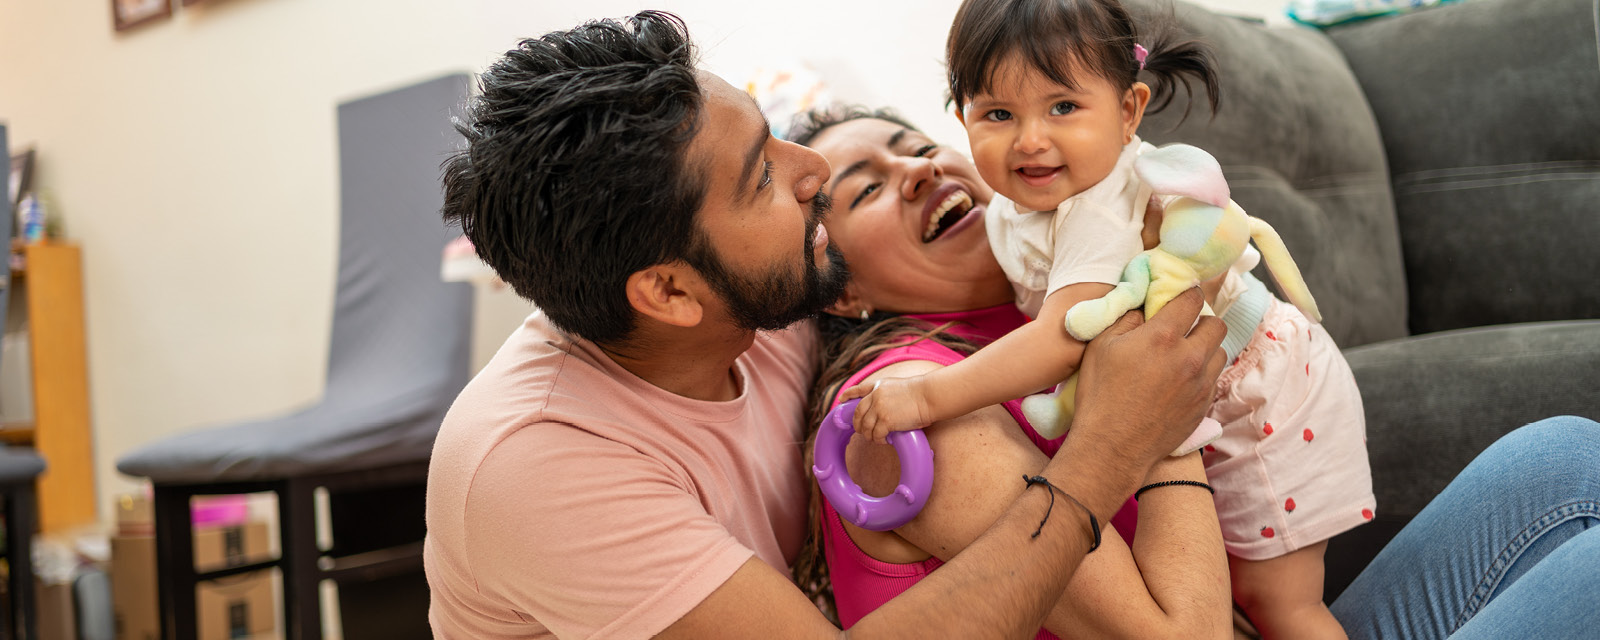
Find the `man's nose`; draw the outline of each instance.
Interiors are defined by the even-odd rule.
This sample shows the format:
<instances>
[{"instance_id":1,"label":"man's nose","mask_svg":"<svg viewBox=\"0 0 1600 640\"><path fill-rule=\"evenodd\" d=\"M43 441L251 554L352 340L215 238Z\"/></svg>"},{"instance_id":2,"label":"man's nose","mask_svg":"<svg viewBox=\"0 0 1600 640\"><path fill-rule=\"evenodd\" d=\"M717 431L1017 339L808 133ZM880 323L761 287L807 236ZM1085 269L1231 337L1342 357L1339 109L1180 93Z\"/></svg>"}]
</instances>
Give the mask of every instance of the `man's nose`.
<instances>
[{"instance_id":1,"label":"man's nose","mask_svg":"<svg viewBox=\"0 0 1600 640\"><path fill-rule=\"evenodd\" d=\"M805 146L783 141L782 144L790 147L799 173L794 185L796 199L802 202L810 201L821 189L831 175L831 169L826 160L821 154Z\"/></svg>"}]
</instances>

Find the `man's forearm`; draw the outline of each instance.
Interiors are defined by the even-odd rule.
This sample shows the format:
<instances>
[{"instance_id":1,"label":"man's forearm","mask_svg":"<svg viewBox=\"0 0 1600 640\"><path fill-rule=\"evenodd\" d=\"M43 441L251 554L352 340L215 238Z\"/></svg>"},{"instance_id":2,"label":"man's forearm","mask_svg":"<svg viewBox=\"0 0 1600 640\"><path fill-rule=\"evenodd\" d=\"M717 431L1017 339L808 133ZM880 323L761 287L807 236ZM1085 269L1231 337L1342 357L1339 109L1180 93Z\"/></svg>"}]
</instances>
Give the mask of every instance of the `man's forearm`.
<instances>
[{"instance_id":1,"label":"man's forearm","mask_svg":"<svg viewBox=\"0 0 1600 640\"><path fill-rule=\"evenodd\" d=\"M1151 489L1141 495L1139 512L1140 534L1133 542L1133 553L1152 598L1165 614L1175 637L1198 638L1229 636L1231 628L1231 601L1227 559L1211 493L1200 487L1189 485L1174 485ZM1197 453L1185 459L1158 463L1159 470L1147 482L1170 480L1207 481Z\"/></svg>"},{"instance_id":2,"label":"man's forearm","mask_svg":"<svg viewBox=\"0 0 1600 640\"><path fill-rule=\"evenodd\" d=\"M988 531L935 572L857 623L849 633L858 638L929 637L1030 637L1037 632L1050 608L1058 601L1090 546L1094 535L1083 507L1041 484L1023 492ZM1068 438L1062 449L1041 474L1063 492L1073 497L1095 514L1097 523L1102 526L1146 472L1136 464L1119 465L1092 443ZM1089 462L1098 455L1104 464Z\"/></svg>"}]
</instances>

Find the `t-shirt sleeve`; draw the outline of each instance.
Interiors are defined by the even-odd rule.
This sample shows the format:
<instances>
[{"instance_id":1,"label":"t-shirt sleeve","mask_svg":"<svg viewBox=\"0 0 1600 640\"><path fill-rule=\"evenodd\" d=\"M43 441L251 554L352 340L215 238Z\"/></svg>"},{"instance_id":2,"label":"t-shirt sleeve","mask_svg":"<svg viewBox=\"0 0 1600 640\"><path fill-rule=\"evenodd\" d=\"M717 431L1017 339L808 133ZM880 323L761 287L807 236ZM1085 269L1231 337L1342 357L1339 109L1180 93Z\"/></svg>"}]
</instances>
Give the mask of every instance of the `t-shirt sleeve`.
<instances>
[{"instance_id":1,"label":"t-shirt sleeve","mask_svg":"<svg viewBox=\"0 0 1600 640\"><path fill-rule=\"evenodd\" d=\"M1051 269L1046 295L1071 284L1094 282L1114 285L1119 282L1124 266L1143 250L1140 234L1143 224L1142 214L1136 218L1127 211L1115 211L1110 208L1081 203L1070 212L1058 211L1053 219L1055 239Z\"/></svg>"},{"instance_id":2,"label":"t-shirt sleeve","mask_svg":"<svg viewBox=\"0 0 1600 640\"><path fill-rule=\"evenodd\" d=\"M699 604L753 555L707 512L692 491L667 465L646 457L633 448L560 423L541 423L520 429L495 446L474 476L464 516L470 569L479 589L507 598L512 609L506 614L536 618L559 638L648 637L657 634Z\"/></svg>"}]
</instances>

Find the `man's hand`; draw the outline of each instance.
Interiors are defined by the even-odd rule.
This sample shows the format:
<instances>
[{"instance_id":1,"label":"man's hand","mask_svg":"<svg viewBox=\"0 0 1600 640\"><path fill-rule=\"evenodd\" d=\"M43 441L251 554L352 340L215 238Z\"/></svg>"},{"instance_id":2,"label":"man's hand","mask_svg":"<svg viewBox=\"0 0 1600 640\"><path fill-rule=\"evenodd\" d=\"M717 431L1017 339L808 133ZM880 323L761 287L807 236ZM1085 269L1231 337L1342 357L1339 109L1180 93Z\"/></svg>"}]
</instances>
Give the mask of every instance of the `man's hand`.
<instances>
[{"instance_id":1,"label":"man's hand","mask_svg":"<svg viewBox=\"0 0 1600 640\"><path fill-rule=\"evenodd\" d=\"M1083 360L1076 397L1077 409L1072 433L1094 440L1109 453L1126 459L1122 461L1143 470L1169 453L1192 432L1211 404L1216 379L1227 359L1219 347L1227 327L1214 316L1199 317L1203 297L1198 287L1179 295L1155 318L1146 322L1141 311L1130 311L1089 344Z\"/></svg>"}]
</instances>

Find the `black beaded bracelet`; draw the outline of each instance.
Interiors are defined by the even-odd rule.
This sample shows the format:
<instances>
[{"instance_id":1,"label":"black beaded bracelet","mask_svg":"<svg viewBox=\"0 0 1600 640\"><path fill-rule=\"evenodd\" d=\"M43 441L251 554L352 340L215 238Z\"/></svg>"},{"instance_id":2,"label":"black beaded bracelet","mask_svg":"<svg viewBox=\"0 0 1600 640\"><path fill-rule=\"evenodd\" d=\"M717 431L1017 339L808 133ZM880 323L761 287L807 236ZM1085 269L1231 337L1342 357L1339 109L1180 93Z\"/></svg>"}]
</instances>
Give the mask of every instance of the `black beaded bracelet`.
<instances>
[{"instance_id":1,"label":"black beaded bracelet","mask_svg":"<svg viewBox=\"0 0 1600 640\"><path fill-rule=\"evenodd\" d=\"M1023 475L1027 489L1039 483L1046 486L1051 496L1051 501L1046 513L1039 526L1031 537L1036 539L1040 534L1052 511L1056 492L1070 500L1087 514L1092 532L1092 544L1086 553L1093 553L1102 543L1101 527L1097 518L1089 509L1074 497L1054 485L1047 479L1042 476L1031 476Z\"/></svg>"},{"instance_id":2,"label":"black beaded bracelet","mask_svg":"<svg viewBox=\"0 0 1600 640\"><path fill-rule=\"evenodd\" d=\"M1136 491L1133 498L1137 501L1140 495L1149 490L1162 487L1179 485L1194 486L1206 489L1209 492L1214 495L1216 490L1209 485L1203 482L1187 480L1170 480L1170 481L1156 482L1145 486Z\"/></svg>"}]
</instances>

